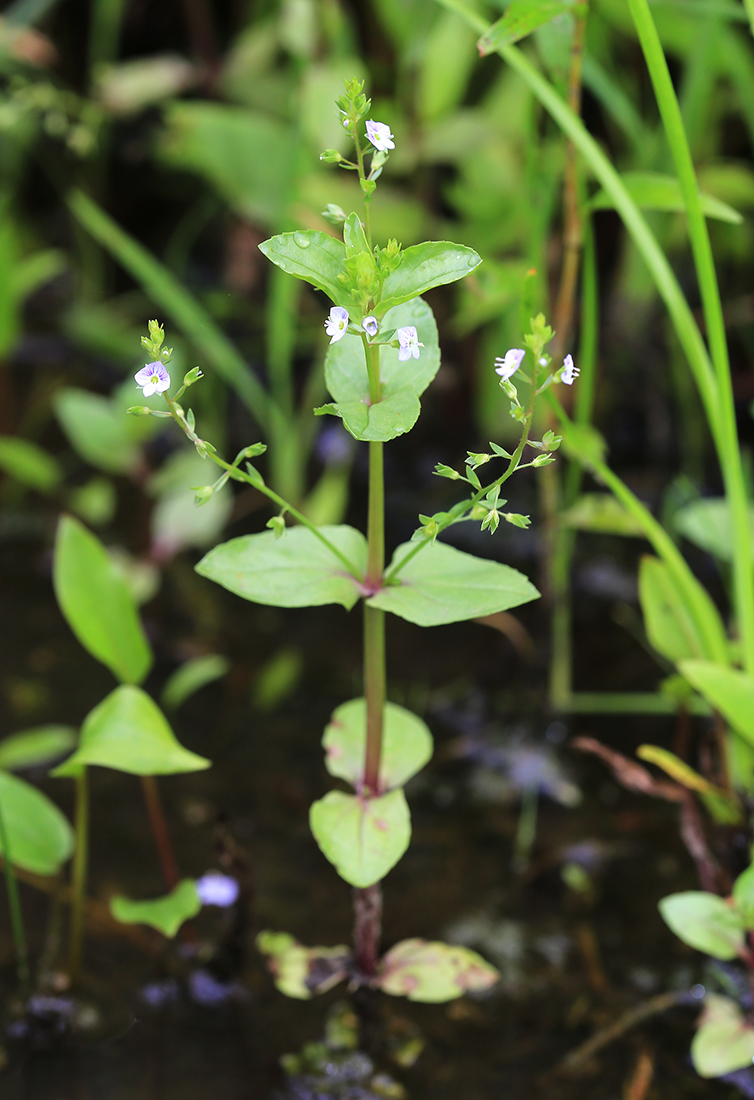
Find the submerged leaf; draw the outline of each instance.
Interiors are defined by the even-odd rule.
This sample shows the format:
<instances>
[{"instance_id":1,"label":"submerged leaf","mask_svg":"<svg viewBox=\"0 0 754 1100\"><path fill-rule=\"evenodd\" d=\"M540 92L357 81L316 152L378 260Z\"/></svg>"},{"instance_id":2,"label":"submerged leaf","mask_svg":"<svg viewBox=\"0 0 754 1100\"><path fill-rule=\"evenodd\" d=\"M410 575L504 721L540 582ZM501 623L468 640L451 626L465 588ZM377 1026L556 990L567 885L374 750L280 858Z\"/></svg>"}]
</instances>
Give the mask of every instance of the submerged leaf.
<instances>
[{"instance_id":1,"label":"submerged leaf","mask_svg":"<svg viewBox=\"0 0 754 1100\"><path fill-rule=\"evenodd\" d=\"M719 1077L751 1065L754 1060L754 1026L744 1017L739 1008L730 998L714 994L706 994L704 1005L697 1032L691 1045L691 1055L694 1067L700 1076L706 1078Z\"/></svg>"},{"instance_id":2,"label":"submerged leaf","mask_svg":"<svg viewBox=\"0 0 754 1100\"><path fill-rule=\"evenodd\" d=\"M308 999L314 995L325 992L347 977L352 955L348 947L340 945L333 948L317 947L308 948L300 944L290 934L264 931L257 936L256 944L261 953L269 956L269 966L274 977L276 988L285 995L297 999Z\"/></svg>"},{"instance_id":3,"label":"submerged leaf","mask_svg":"<svg viewBox=\"0 0 754 1100\"><path fill-rule=\"evenodd\" d=\"M499 972L475 952L467 948L414 938L400 942L385 955L381 963L377 983L384 992L397 996L404 996L413 1001L439 1003L458 998L468 991L480 992L489 988L499 979Z\"/></svg>"},{"instance_id":4,"label":"submerged leaf","mask_svg":"<svg viewBox=\"0 0 754 1100\"><path fill-rule=\"evenodd\" d=\"M426 764L431 757L433 749L432 737L425 723L417 715L389 701L385 706L380 771L380 791L402 786ZM366 699L361 698L348 701L336 708L325 731L322 744L326 751L326 766L331 775L344 779L358 789L362 783L366 744Z\"/></svg>"},{"instance_id":5,"label":"submerged leaf","mask_svg":"<svg viewBox=\"0 0 754 1100\"><path fill-rule=\"evenodd\" d=\"M319 847L344 880L354 887L365 888L381 880L400 859L408 847L411 831L409 810L402 789L397 789L387 794L373 798L332 791L313 804L310 811L310 827Z\"/></svg>"},{"instance_id":6,"label":"submerged leaf","mask_svg":"<svg viewBox=\"0 0 754 1100\"><path fill-rule=\"evenodd\" d=\"M110 910L114 918L122 923L133 924L146 924L156 929L169 938L174 937L184 922L197 915L201 908L201 902L197 892L195 881L191 879L184 879L168 895L152 900L135 901L123 896L114 896L110 902Z\"/></svg>"}]
</instances>

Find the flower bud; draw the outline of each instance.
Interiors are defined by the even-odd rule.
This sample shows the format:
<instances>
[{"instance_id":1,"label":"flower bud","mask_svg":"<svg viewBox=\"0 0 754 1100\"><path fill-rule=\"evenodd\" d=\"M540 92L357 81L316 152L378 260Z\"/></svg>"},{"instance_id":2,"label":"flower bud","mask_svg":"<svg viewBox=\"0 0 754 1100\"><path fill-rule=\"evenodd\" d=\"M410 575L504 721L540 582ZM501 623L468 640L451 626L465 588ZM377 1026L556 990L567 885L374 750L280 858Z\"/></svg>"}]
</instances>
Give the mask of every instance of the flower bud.
<instances>
[{"instance_id":1,"label":"flower bud","mask_svg":"<svg viewBox=\"0 0 754 1100\"><path fill-rule=\"evenodd\" d=\"M339 225L344 223L346 219L346 215L342 208L336 204L328 203L324 211L321 212L321 216L330 224L335 225Z\"/></svg>"},{"instance_id":2,"label":"flower bud","mask_svg":"<svg viewBox=\"0 0 754 1100\"><path fill-rule=\"evenodd\" d=\"M148 407L144 406L134 406L127 409L127 414L134 416L146 416L150 415L152 410Z\"/></svg>"},{"instance_id":3,"label":"flower bud","mask_svg":"<svg viewBox=\"0 0 754 1100\"><path fill-rule=\"evenodd\" d=\"M328 149L320 154L320 161L327 164L335 164L339 163L344 159L338 151L334 149Z\"/></svg>"},{"instance_id":4,"label":"flower bud","mask_svg":"<svg viewBox=\"0 0 754 1100\"><path fill-rule=\"evenodd\" d=\"M183 379L183 385L188 388L204 376L200 367L195 367L186 373Z\"/></svg>"},{"instance_id":5,"label":"flower bud","mask_svg":"<svg viewBox=\"0 0 754 1100\"><path fill-rule=\"evenodd\" d=\"M196 505L200 506L207 503L213 495L214 490L214 486L202 486L204 487L199 487L194 490L195 494L194 500Z\"/></svg>"}]
</instances>

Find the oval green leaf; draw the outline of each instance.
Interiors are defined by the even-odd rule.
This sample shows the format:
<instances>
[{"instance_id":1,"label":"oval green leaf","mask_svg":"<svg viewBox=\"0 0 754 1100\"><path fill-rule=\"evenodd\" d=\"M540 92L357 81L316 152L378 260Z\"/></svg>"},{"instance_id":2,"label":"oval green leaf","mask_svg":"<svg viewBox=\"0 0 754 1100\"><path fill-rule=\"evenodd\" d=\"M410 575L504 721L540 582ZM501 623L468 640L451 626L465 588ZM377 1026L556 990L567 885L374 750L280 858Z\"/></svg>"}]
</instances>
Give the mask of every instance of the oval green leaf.
<instances>
[{"instance_id":1,"label":"oval green leaf","mask_svg":"<svg viewBox=\"0 0 754 1100\"><path fill-rule=\"evenodd\" d=\"M64 515L59 522L56 539L53 573L53 582L58 603L71 629L83 646L97 659L107 666L119 680L128 683L141 683L152 664L152 652L143 630L133 598L122 575L99 540L73 517Z\"/></svg>"},{"instance_id":2,"label":"oval green leaf","mask_svg":"<svg viewBox=\"0 0 754 1100\"><path fill-rule=\"evenodd\" d=\"M400 265L384 280L381 299L375 310L376 316L383 317L388 310L423 294L429 289L456 281L470 274L482 261L477 252L465 246L447 242L425 242L407 248L402 252Z\"/></svg>"},{"instance_id":3,"label":"oval green leaf","mask_svg":"<svg viewBox=\"0 0 754 1100\"><path fill-rule=\"evenodd\" d=\"M421 626L438 625L486 616L529 602L539 596L538 590L524 575L509 566L475 557L440 542L435 542L419 551L398 575L397 584L389 584L368 600L369 605L383 609ZM396 550L391 567L399 562L416 547L416 543L405 543Z\"/></svg>"},{"instance_id":4,"label":"oval green leaf","mask_svg":"<svg viewBox=\"0 0 754 1100\"><path fill-rule=\"evenodd\" d=\"M60 425L75 451L89 464L108 473L127 474L134 470L140 461L140 450L133 436L132 418L126 417L114 403L101 395L84 390L70 387L61 390L55 395L53 406ZM139 391L134 387L134 402Z\"/></svg>"},{"instance_id":5,"label":"oval green leaf","mask_svg":"<svg viewBox=\"0 0 754 1100\"><path fill-rule=\"evenodd\" d=\"M558 16L583 10L584 5L579 6L578 0L512 0L504 15L493 24L478 41L477 46L481 57L506 45L512 44L526 37L539 27L546 24Z\"/></svg>"},{"instance_id":6,"label":"oval green leaf","mask_svg":"<svg viewBox=\"0 0 754 1100\"><path fill-rule=\"evenodd\" d=\"M692 1043L691 1054L694 1067L700 1076L706 1078L719 1077L751 1065L754 1060L754 1028L743 1016L740 1009L730 998L715 994L707 994L698 1030Z\"/></svg>"},{"instance_id":7,"label":"oval green leaf","mask_svg":"<svg viewBox=\"0 0 754 1100\"><path fill-rule=\"evenodd\" d=\"M388 702L385 706L379 781L381 792L402 786L430 760L433 750L433 739L426 724L416 715L400 706ZM331 775L344 779L357 789L362 785L366 743L366 701L362 697L348 701L336 708L324 733L322 744L326 751L326 767Z\"/></svg>"},{"instance_id":8,"label":"oval green leaf","mask_svg":"<svg viewBox=\"0 0 754 1100\"><path fill-rule=\"evenodd\" d=\"M726 498L707 498L694 501L680 509L673 517L673 526L681 534L697 546L724 561L733 561L733 545L732 520ZM750 509L750 522L752 533L752 552L754 555L754 509Z\"/></svg>"},{"instance_id":9,"label":"oval green leaf","mask_svg":"<svg viewBox=\"0 0 754 1100\"><path fill-rule=\"evenodd\" d=\"M114 896L110 902L110 910L113 917L121 923L132 924L146 924L156 929L169 938L173 938L184 923L198 914L201 908L201 902L193 879L184 879L167 895L153 900L135 901L123 896Z\"/></svg>"},{"instance_id":10,"label":"oval green leaf","mask_svg":"<svg viewBox=\"0 0 754 1100\"><path fill-rule=\"evenodd\" d=\"M348 304L349 297L338 279L338 275L345 272L345 245L339 240L319 231L310 230L283 233L260 243L259 248L266 257L287 273L307 282L326 293L335 305Z\"/></svg>"},{"instance_id":11,"label":"oval green leaf","mask_svg":"<svg viewBox=\"0 0 754 1100\"><path fill-rule=\"evenodd\" d=\"M685 943L694 948L718 959L729 960L741 954L745 945L743 920L740 912L720 897L704 891L689 891L668 896L661 900L658 907L663 918L674 933Z\"/></svg>"},{"instance_id":12,"label":"oval green leaf","mask_svg":"<svg viewBox=\"0 0 754 1100\"><path fill-rule=\"evenodd\" d=\"M725 632L718 612L704 587L693 581L694 600L693 615L689 607L689 590L680 588L674 574L664 561L647 555L641 559L639 574L639 596L648 638L651 644L659 653L673 661L712 656L697 623L706 620L710 632L717 635L722 645L725 646Z\"/></svg>"},{"instance_id":13,"label":"oval green leaf","mask_svg":"<svg viewBox=\"0 0 754 1100\"><path fill-rule=\"evenodd\" d=\"M350 610L360 596L358 582L348 572L344 564L307 528L295 527L286 530L281 538L276 539L273 531L233 539L212 549L196 566L197 572L242 597L258 603L284 607L299 607L338 603ZM367 546L363 533L345 525L321 527L321 531L362 574L366 568Z\"/></svg>"},{"instance_id":14,"label":"oval green leaf","mask_svg":"<svg viewBox=\"0 0 754 1100\"><path fill-rule=\"evenodd\" d=\"M628 172L621 175L622 182L639 208L654 210L685 213L686 207L680 183L676 177L652 172ZM706 217L738 225L743 223L743 216L732 207L708 194L700 193L702 211ZM615 209L614 199L602 188L589 202L590 209Z\"/></svg>"},{"instance_id":15,"label":"oval green leaf","mask_svg":"<svg viewBox=\"0 0 754 1100\"><path fill-rule=\"evenodd\" d=\"M62 468L56 458L31 441L14 436L1 436L0 441L0 468L11 477L29 487L43 493L50 493L58 487L63 478Z\"/></svg>"},{"instance_id":16,"label":"oval green leaf","mask_svg":"<svg viewBox=\"0 0 754 1100\"><path fill-rule=\"evenodd\" d=\"M210 761L184 748L180 745L161 710L147 694L138 687L124 685L117 688L87 715L82 727L79 746L76 752L50 774L57 776L71 776L81 765L98 765L137 775L172 774L202 770L211 766Z\"/></svg>"},{"instance_id":17,"label":"oval green leaf","mask_svg":"<svg viewBox=\"0 0 754 1100\"><path fill-rule=\"evenodd\" d=\"M48 725L13 734L0 742L0 769L13 770L33 767L45 764L71 751L75 747L77 734L74 728L61 725Z\"/></svg>"},{"instance_id":18,"label":"oval green leaf","mask_svg":"<svg viewBox=\"0 0 754 1100\"><path fill-rule=\"evenodd\" d=\"M206 685L225 676L230 668L230 662L226 657L216 654L208 654L186 662L171 675L164 687L160 699L161 705L168 710L178 708L192 695Z\"/></svg>"},{"instance_id":19,"label":"oval green leaf","mask_svg":"<svg viewBox=\"0 0 754 1100\"><path fill-rule=\"evenodd\" d=\"M754 678L744 672L723 666L712 661L686 660L678 665L683 676L704 696L714 709L718 710L749 743L754 744Z\"/></svg>"},{"instance_id":20,"label":"oval green leaf","mask_svg":"<svg viewBox=\"0 0 754 1100\"><path fill-rule=\"evenodd\" d=\"M499 978L499 972L475 952L469 949L440 942L430 942L415 938L400 942L385 955L380 966L377 983L384 992L396 996L405 996L410 1000L428 1003L441 1003L458 998L468 991L479 992L490 988Z\"/></svg>"},{"instance_id":21,"label":"oval green leaf","mask_svg":"<svg viewBox=\"0 0 754 1100\"><path fill-rule=\"evenodd\" d=\"M315 994L323 993L348 976L352 953L346 946L340 945L333 948L317 947L307 948L288 934L264 930L257 936L256 945L261 953L268 956L269 964L277 989L285 995L295 999L309 999Z\"/></svg>"},{"instance_id":22,"label":"oval green leaf","mask_svg":"<svg viewBox=\"0 0 754 1100\"><path fill-rule=\"evenodd\" d=\"M35 787L13 775L0 771L0 810L8 842L9 853L5 851L0 841L0 851L5 856L9 854L11 863L33 873L43 875L54 875L71 856L74 845L73 831L68 821L54 803Z\"/></svg>"},{"instance_id":23,"label":"oval green leaf","mask_svg":"<svg viewBox=\"0 0 754 1100\"><path fill-rule=\"evenodd\" d=\"M376 798L368 798L332 791L312 805L310 812L310 827L319 847L344 880L354 887L365 888L381 880L400 859L408 847L411 831L409 810L402 790L398 789Z\"/></svg>"}]
</instances>

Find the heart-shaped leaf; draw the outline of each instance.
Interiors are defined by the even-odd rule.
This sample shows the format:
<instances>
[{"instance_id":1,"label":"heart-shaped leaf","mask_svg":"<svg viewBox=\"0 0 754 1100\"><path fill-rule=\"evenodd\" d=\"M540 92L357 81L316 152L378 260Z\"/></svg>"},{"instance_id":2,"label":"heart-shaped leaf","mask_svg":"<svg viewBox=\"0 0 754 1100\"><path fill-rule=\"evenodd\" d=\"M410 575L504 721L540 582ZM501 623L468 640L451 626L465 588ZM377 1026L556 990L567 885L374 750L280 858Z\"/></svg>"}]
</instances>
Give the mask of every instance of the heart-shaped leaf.
<instances>
[{"instance_id":1,"label":"heart-shaped leaf","mask_svg":"<svg viewBox=\"0 0 754 1100\"><path fill-rule=\"evenodd\" d=\"M82 726L79 746L76 752L50 774L57 776L72 776L81 765L98 765L137 775L172 774L202 770L211 766L210 761L184 748L180 745L161 710L147 694L137 687L125 685L116 689L88 714Z\"/></svg>"},{"instance_id":2,"label":"heart-shaped leaf","mask_svg":"<svg viewBox=\"0 0 754 1100\"><path fill-rule=\"evenodd\" d=\"M406 248L401 254L401 263L385 280L380 301L374 313L381 318L388 310L423 294L429 289L456 281L468 275L482 262L480 256L472 248L448 242L425 242ZM386 327L393 327L392 323Z\"/></svg>"},{"instance_id":3,"label":"heart-shaped leaf","mask_svg":"<svg viewBox=\"0 0 754 1100\"><path fill-rule=\"evenodd\" d=\"M730 998L714 994L706 994L698 1030L691 1045L692 1061L698 1074L705 1078L719 1077L744 1067L750 1067L754 1059L754 1026L744 1018L739 1008Z\"/></svg>"},{"instance_id":4,"label":"heart-shaped leaf","mask_svg":"<svg viewBox=\"0 0 754 1100\"><path fill-rule=\"evenodd\" d=\"M411 831L409 810L402 789L374 798L362 797L333 790L312 805L310 812L310 827L319 847L344 880L354 887L365 888L382 879L400 859L408 847Z\"/></svg>"},{"instance_id":5,"label":"heart-shaped leaf","mask_svg":"<svg viewBox=\"0 0 754 1100\"><path fill-rule=\"evenodd\" d=\"M744 947L744 932L743 917L739 910L720 897L703 891L689 891L664 897L659 903L659 910L664 920L675 934L688 945L711 956L724 960L730 960L740 955Z\"/></svg>"},{"instance_id":6,"label":"heart-shaped leaf","mask_svg":"<svg viewBox=\"0 0 754 1100\"><path fill-rule=\"evenodd\" d=\"M539 596L537 589L524 575L509 566L475 557L440 542L436 542L421 549L398 575L397 584L388 584L367 601L372 606L389 611L421 626L431 626L487 616L531 601ZM396 549L391 568L417 547L415 543L406 543Z\"/></svg>"},{"instance_id":7,"label":"heart-shaped leaf","mask_svg":"<svg viewBox=\"0 0 754 1100\"><path fill-rule=\"evenodd\" d=\"M387 703L385 707L380 772L380 790L385 791L402 786L426 764L431 757L433 749L432 737L425 723L413 713L395 704ZM366 745L366 701L362 697L348 701L336 708L323 736L323 746L326 751L326 766L331 775L345 779L357 789L362 785Z\"/></svg>"},{"instance_id":8,"label":"heart-shaped leaf","mask_svg":"<svg viewBox=\"0 0 754 1100\"><path fill-rule=\"evenodd\" d=\"M110 910L114 918L122 923L131 924L146 924L156 929L169 938L174 937L184 922L197 915L201 908L201 901L197 892L195 881L191 879L184 879L168 895L150 900L135 901L123 896L114 896L110 902Z\"/></svg>"},{"instance_id":9,"label":"heart-shaped leaf","mask_svg":"<svg viewBox=\"0 0 754 1100\"><path fill-rule=\"evenodd\" d=\"M57 807L40 791L28 783L10 774L0 771L0 810L7 839L11 863L31 872L42 875L55 875L72 854L74 844L73 832L68 821ZM0 842L0 853L8 855Z\"/></svg>"},{"instance_id":10,"label":"heart-shaped leaf","mask_svg":"<svg viewBox=\"0 0 754 1100\"><path fill-rule=\"evenodd\" d=\"M197 572L242 597L259 603L285 607L299 607L338 603L350 610L361 595L357 583L342 561L307 528L295 527L286 530L279 540L272 531L233 539L214 548L196 566ZM337 547L362 575L366 568L367 544L362 533L350 526L323 526L319 529L332 544Z\"/></svg>"},{"instance_id":11,"label":"heart-shaped leaf","mask_svg":"<svg viewBox=\"0 0 754 1100\"><path fill-rule=\"evenodd\" d=\"M345 271L345 245L339 240L319 231L308 230L283 233L260 243L259 248L265 256L287 273L304 280L321 290L337 305L348 304L348 296L338 280L338 275Z\"/></svg>"},{"instance_id":12,"label":"heart-shaped leaf","mask_svg":"<svg viewBox=\"0 0 754 1100\"><path fill-rule=\"evenodd\" d=\"M410 1000L431 1003L439 1003L458 998L468 991L481 991L490 988L499 978L499 972L475 952L467 948L414 938L400 942L385 955L381 962L377 983L384 992L397 996L405 996Z\"/></svg>"},{"instance_id":13,"label":"heart-shaped leaf","mask_svg":"<svg viewBox=\"0 0 754 1100\"><path fill-rule=\"evenodd\" d=\"M125 683L141 683L152 664L152 652L143 630L132 595L122 574L98 539L73 517L64 515L59 522L56 539L53 575L55 592L59 606L73 632L84 647L111 670L116 677Z\"/></svg>"}]
</instances>

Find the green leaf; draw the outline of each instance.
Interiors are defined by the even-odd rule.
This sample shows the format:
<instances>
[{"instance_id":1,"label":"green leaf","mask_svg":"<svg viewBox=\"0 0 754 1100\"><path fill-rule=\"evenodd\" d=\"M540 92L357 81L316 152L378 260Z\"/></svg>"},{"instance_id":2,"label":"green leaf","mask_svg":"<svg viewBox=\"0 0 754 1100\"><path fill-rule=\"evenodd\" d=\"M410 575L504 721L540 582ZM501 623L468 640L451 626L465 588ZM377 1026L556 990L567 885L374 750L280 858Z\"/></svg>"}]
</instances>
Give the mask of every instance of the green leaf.
<instances>
[{"instance_id":1,"label":"green leaf","mask_svg":"<svg viewBox=\"0 0 754 1100\"><path fill-rule=\"evenodd\" d=\"M399 574L397 584L388 584L368 600L369 605L389 611L421 626L430 626L482 617L529 602L539 596L538 591L524 575L509 566L475 557L440 542L436 542L421 549ZM399 563L411 550L416 550L416 543L406 543L396 549L390 568Z\"/></svg>"},{"instance_id":2,"label":"green leaf","mask_svg":"<svg viewBox=\"0 0 754 1100\"><path fill-rule=\"evenodd\" d=\"M226 657L216 654L208 654L186 662L171 675L164 687L160 697L161 706L167 710L177 709L192 695L206 685L225 676L230 668L230 662Z\"/></svg>"},{"instance_id":3,"label":"green leaf","mask_svg":"<svg viewBox=\"0 0 754 1100\"><path fill-rule=\"evenodd\" d=\"M266 930L259 933L256 939L256 945L260 952L269 957L269 964L277 989L285 995L297 999L309 999L314 994L323 993L348 976L351 953L348 947L341 945L332 948L318 947L306 948L287 933L277 933Z\"/></svg>"},{"instance_id":4,"label":"green leaf","mask_svg":"<svg viewBox=\"0 0 754 1100\"><path fill-rule=\"evenodd\" d=\"M733 959L742 953L745 947L744 928L741 914L720 897L703 891L690 891L667 896L659 902L660 913L673 932L686 944L713 957L725 960Z\"/></svg>"},{"instance_id":5,"label":"green leaf","mask_svg":"<svg viewBox=\"0 0 754 1100\"><path fill-rule=\"evenodd\" d=\"M675 212L685 212L685 204L679 180L675 177L652 172L637 172L625 172L621 177L627 191L639 208ZM700 193L702 211L707 217L735 224L740 224L744 221L742 215L726 203L719 200L708 194ZM605 190L600 190L590 201L588 205L592 209L615 209L615 202Z\"/></svg>"},{"instance_id":6,"label":"green leaf","mask_svg":"<svg viewBox=\"0 0 754 1100\"><path fill-rule=\"evenodd\" d=\"M59 521L56 538L53 572L54 589L59 606L73 632L81 643L92 655L103 663L123 682L140 683L146 676L152 663L152 652L143 630L133 598L123 577L98 539L73 517L64 515Z\"/></svg>"},{"instance_id":7,"label":"green leaf","mask_svg":"<svg viewBox=\"0 0 754 1100\"><path fill-rule=\"evenodd\" d=\"M348 573L344 564L306 527L294 527L287 530L281 539L277 540L272 531L233 539L212 549L196 566L197 572L242 597L259 603L285 607L317 606L336 602L350 610L360 596L358 584ZM362 572L366 569L367 543L362 533L351 527L340 525L320 527L321 532Z\"/></svg>"},{"instance_id":8,"label":"green leaf","mask_svg":"<svg viewBox=\"0 0 754 1100\"><path fill-rule=\"evenodd\" d=\"M195 488L212 479L217 468L200 457L194 447L176 451L149 481L147 490L158 498L149 519L153 550L157 559L168 559L187 547L206 547L216 543L232 512L233 498L230 488L227 484L213 493L207 502L200 507L195 504Z\"/></svg>"},{"instance_id":9,"label":"green leaf","mask_svg":"<svg viewBox=\"0 0 754 1100\"><path fill-rule=\"evenodd\" d=\"M412 325L416 328L419 341L424 343L419 359L399 360L398 349L383 344L379 349L382 401L372 406L363 343L360 337L348 334L328 349L325 365L325 378L328 389L336 403L327 409L343 418L345 426L357 440L387 441L410 430L418 418L420 410L419 397L434 379L440 364L440 351L436 324L430 307L418 298L392 310L385 316L382 327L387 330Z\"/></svg>"},{"instance_id":10,"label":"green leaf","mask_svg":"<svg viewBox=\"0 0 754 1100\"><path fill-rule=\"evenodd\" d=\"M10 859L13 864L33 873L43 875L54 875L71 856L74 845L73 831L68 821L56 806L40 791L28 783L10 774L0 771L0 808L7 837ZM0 853L8 855L0 842Z\"/></svg>"},{"instance_id":11,"label":"green leaf","mask_svg":"<svg viewBox=\"0 0 754 1100\"><path fill-rule=\"evenodd\" d=\"M114 896L110 902L110 912L115 919L124 924L146 924L156 929L169 938L173 938L186 921L196 916L201 910L201 903L194 879L184 879L168 895L152 900L136 901L123 896Z\"/></svg>"},{"instance_id":12,"label":"green leaf","mask_svg":"<svg viewBox=\"0 0 754 1100\"><path fill-rule=\"evenodd\" d=\"M714 709L718 710L749 743L754 744L754 678L743 672L710 661L688 660L680 663L679 667L682 674L707 700Z\"/></svg>"},{"instance_id":13,"label":"green leaf","mask_svg":"<svg viewBox=\"0 0 754 1100\"><path fill-rule=\"evenodd\" d=\"M406 248L401 254L401 261L397 269L387 276L383 284L381 299L374 312L377 317L383 317L388 310L423 294L429 289L456 281L470 274L481 262L481 258L472 248L447 242L426 242Z\"/></svg>"},{"instance_id":14,"label":"green leaf","mask_svg":"<svg viewBox=\"0 0 754 1100\"><path fill-rule=\"evenodd\" d=\"M113 691L87 715L82 726L79 746L75 753L50 774L57 776L72 776L81 765L98 765L137 775L172 774L202 770L211 766L210 761L182 747L176 738L163 713L152 699L140 688L124 684Z\"/></svg>"},{"instance_id":15,"label":"green leaf","mask_svg":"<svg viewBox=\"0 0 754 1100\"><path fill-rule=\"evenodd\" d=\"M426 724L413 713L395 704L385 703L383 737L379 779L381 792L402 786L428 762L433 753L433 741ZM362 785L366 745L366 701L362 697L348 701L336 708L324 733L322 744L326 751L326 767L331 775L344 779L357 789Z\"/></svg>"},{"instance_id":16,"label":"green leaf","mask_svg":"<svg viewBox=\"0 0 754 1100\"><path fill-rule=\"evenodd\" d=\"M263 242L258 246L265 256L287 273L304 280L321 290L337 305L348 304L349 297L337 277L345 270L346 253L344 244L339 240L319 231L308 230L282 233Z\"/></svg>"},{"instance_id":17,"label":"green leaf","mask_svg":"<svg viewBox=\"0 0 754 1100\"><path fill-rule=\"evenodd\" d=\"M319 847L344 880L354 887L365 888L381 880L400 859L408 847L411 831L409 810L402 789L375 798L361 797L333 790L313 804L310 811L310 827Z\"/></svg>"},{"instance_id":18,"label":"green leaf","mask_svg":"<svg viewBox=\"0 0 754 1100\"><path fill-rule=\"evenodd\" d=\"M133 472L140 463L140 450L134 438L132 425L136 422L134 418L128 417L112 402L99 394L71 387L67 387L57 392L53 400L54 410L61 427L75 451L89 464L108 473L125 474Z\"/></svg>"},{"instance_id":19,"label":"green leaf","mask_svg":"<svg viewBox=\"0 0 754 1100\"><path fill-rule=\"evenodd\" d=\"M582 495L571 508L562 513L561 520L567 526L580 530L603 534L611 534L630 537L643 537L644 532L638 522L611 493L588 493Z\"/></svg>"},{"instance_id":20,"label":"green leaf","mask_svg":"<svg viewBox=\"0 0 754 1100\"><path fill-rule=\"evenodd\" d=\"M577 14L587 6L575 0L512 0L503 16L492 25L479 40L477 44L480 55L484 56L500 47L512 44L531 34L537 28L564 14Z\"/></svg>"},{"instance_id":21,"label":"green leaf","mask_svg":"<svg viewBox=\"0 0 754 1100\"><path fill-rule=\"evenodd\" d=\"M57 459L33 442L18 437L0 436L0 468L11 477L29 487L43 493L51 493L59 486L63 477L63 471Z\"/></svg>"},{"instance_id":22,"label":"green leaf","mask_svg":"<svg viewBox=\"0 0 754 1100\"><path fill-rule=\"evenodd\" d=\"M713 819L720 824L737 824L743 819L742 809L737 797L714 785L693 769L673 753L659 746L646 744L637 748L637 756L658 766L680 784L688 789L696 791L700 795Z\"/></svg>"},{"instance_id":23,"label":"green leaf","mask_svg":"<svg viewBox=\"0 0 754 1100\"><path fill-rule=\"evenodd\" d=\"M706 994L704 1001L704 1006L698 1030L691 1045L691 1055L695 1070L703 1078L719 1077L751 1065L754 1060L754 1028L732 999L716 994Z\"/></svg>"},{"instance_id":24,"label":"green leaf","mask_svg":"<svg viewBox=\"0 0 754 1100\"><path fill-rule=\"evenodd\" d=\"M405 996L410 1000L428 1003L440 1003L455 999L469 991L480 992L488 989L499 980L499 972L475 952L467 948L415 938L399 942L382 958L376 983L384 992L396 996Z\"/></svg>"},{"instance_id":25,"label":"green leaf","mask_svg":"<svg viewBox=\"0 0 754 1100\"><path fill-rule=\"evenodd\" d=\"M343 233L346 256L349 258L361 252L371 252L360 218L357 213L351 213L347 218L343 226Z\"/></svg>"},{"instance_id":26,"label":"green leaf","mask_svg":"<svg viewBox=\"0 0 754 1100\"><path fill-rule=\"evenodd\" d=\"M732 562L734 556L732 522L729 508L725 498L707 498L694 501L678 510L673 517L673 525L677 531L697 546L724 561ZM752 550L754 554L754 507L750 511L750 521L752 532Z\"/></svg>"},{"instance_id":27,"label":"green leaf","mask_svg":"<svg viewBox=\"0 0 754 1100\"><path fill-rule=\"evenodd\" d=\"M648 638L651 644L659 653L673 661L710 656L703 637L697 627L698 616L693 616L688 604L688 591L681 589L674 575L665 562L650 556L644 556L641 560L639 574L639 596ZM718 613L706 591L695 582L697 610L709 619L719 619ZM724 630L720 622L718 630Z\"/></svg>"},{"instance_id":28,"label":"green leaf","mask_svg":"<svg viewBox=\"0 0 754 1100\"><path fill-rule=\"evenodd\" d=\"M17 733L6 738L0 742L0 769L13 770L38 766L48 763L73 749L76 743L76 729L61 725L48 725Z\"/></svg>"},{"instance_id":29,"label":"green leaf","mask_svg":"<svg viewBox=\"0 0 754 1100\"><path fill-rule=\"evenodd\" d=\"M747 869L738 876L733 885L732 895L741 913L744 926L748 929L754 928L754 862Z\"/></svg>"},{"instance_id":30,"label":"green leaf","mask_svg":"<svg viewBox=\"0 0 754 1100\"><path fill-rule=\"evenodd\" d=\"M292 694L300 680L304 662L300 650L294 647L284 647L275 653L263 664L255 678L252 693L252 702L254 707L260 710L271 712Z\"/></svg>"}]
</instances>

